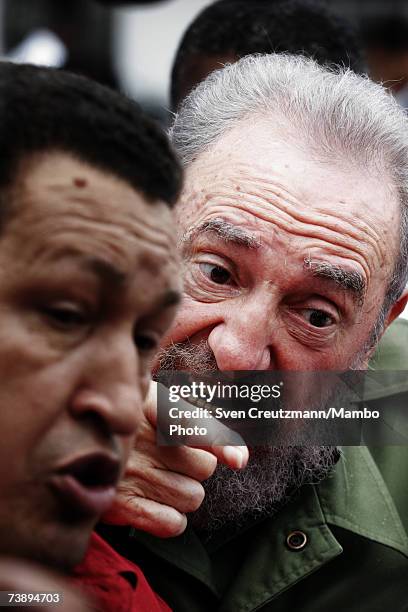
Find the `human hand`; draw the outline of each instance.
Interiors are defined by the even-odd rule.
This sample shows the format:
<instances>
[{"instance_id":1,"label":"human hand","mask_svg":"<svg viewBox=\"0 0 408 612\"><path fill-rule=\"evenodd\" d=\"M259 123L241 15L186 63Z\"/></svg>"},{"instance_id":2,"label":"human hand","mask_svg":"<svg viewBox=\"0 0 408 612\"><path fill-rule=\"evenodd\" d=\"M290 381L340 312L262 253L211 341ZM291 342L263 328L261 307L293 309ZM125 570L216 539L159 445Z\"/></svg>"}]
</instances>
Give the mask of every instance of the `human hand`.
<instances>
[{"instance_id":1,"label":"human hand","mask_svg":"<svg viewBox=\"0 0 408 612\"><path fill-rule=\"evenodd\" d=\"M235 441L242 446L221 446L223 437L231 439L231 431L224 425L215 419L211 423L208 435L208 447L205 438L200 438L200 447L195 446L195 441L186 440L186 446L156 446L156 383L152 383L149 394L145 404L144 417L138 429L134 447L128 462L125 475L119 485L117 498L112 508L103 518L105 522L120 525L129 525L159 537L173 537L183 533L187 523L186 513L194 511L200 506L204 497L204 489L201 483L212 475L219 460L233 469L244 468L248 460L248 450L242 439L236 433Z\"/></svg>"}]
</instances>

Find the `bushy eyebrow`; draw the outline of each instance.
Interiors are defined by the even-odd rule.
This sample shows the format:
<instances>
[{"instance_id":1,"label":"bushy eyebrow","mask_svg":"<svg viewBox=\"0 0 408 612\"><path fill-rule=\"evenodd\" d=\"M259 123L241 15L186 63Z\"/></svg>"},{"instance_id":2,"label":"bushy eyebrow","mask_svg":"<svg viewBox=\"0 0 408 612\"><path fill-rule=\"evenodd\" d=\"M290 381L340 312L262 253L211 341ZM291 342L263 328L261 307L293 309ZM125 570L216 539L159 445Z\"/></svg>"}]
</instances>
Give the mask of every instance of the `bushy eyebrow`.
<instances>
[{"instance_id":1,"label":"bushy eyebrow","mask_svg":"<svg viewBox=\"0 0 408 612\"><path fill-rule=\"evenodd\" d=\"M308 270L310 270L313 276L333 282L344 290L350 293L356 301L361 301L365 295L367 286L364 276L358 271L346 269L338 265L333 263L305 258L304 261L304 267Z\"/></svg>"},{"instance_id":2,"label":"bushy eyebrow","mask_svg":"<svg viewBox=\"0 0 408 612\"><path fill-rule=\"evenodd\" d=\"M215 218L202 222L188 230L183 236L181 240L182 252L187 253L191 251L193 242L199 237L207 233L213 233L225 243L253 250L259 249L262 245L261 241L252 233L232 223L221 218ZM344 268L336 264L324 261L304 258L304 266L307 270L311 271L312 275L326 281L333 282L344 290L352 295L355 301L360 302L364 299L367 287L363 274L357 271Z\"/></svg>"},{"instance_id":3,"label":"bushy eyebrow","mask_svg":"<svg viewBox=\"0 0 408 612\"><path fill-rule=\"evenodd\" d=\"M213 218L202 222L188 230L183 236L181 241L181 245L184 252L190 252L193 243L198 237L208 233L213 233L224 242L229 245L239 246L248 249L255 250L261 247L261 242L254 234L221 218Z\"/></svg>"}]
</instances>

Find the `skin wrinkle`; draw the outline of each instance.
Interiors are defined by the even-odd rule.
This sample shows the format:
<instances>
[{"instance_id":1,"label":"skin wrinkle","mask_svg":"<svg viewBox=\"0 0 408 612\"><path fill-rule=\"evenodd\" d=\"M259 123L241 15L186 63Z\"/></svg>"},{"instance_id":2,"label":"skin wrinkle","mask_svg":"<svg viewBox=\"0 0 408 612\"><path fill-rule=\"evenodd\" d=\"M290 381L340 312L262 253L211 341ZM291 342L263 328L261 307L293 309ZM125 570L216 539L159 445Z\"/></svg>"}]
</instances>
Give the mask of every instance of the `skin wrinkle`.
<instances>
[{"instance_id":1,"label":"skin wrinkle","mask_svg":"<svg viewBox=\"0 0 408 612\"><path fill-rule=\"evenodd\" d=\"M90 268L90 272L94 270L102 276L106 276L112 284L125 284L128 280L128 276L119 268L106 261L101 257L96 258L92 256L87 256L80 248L61 246L57 245L54 249L50 240L47 246L38 251L36 255L36 260L42 264L57 262L66 258L79 259L83 260L82 266ZM143 268L150 272L157 274L160 272L160 266L154 257L149 253L143 253L138 256L138 264ZM119 249L115 249L113 244L110 243L110 248L118 254L122 253ZM154 250L155 255L160 253L159 249ZM65 235L59 238L65 240Z\"/></svg>"},{"instance_id":2,"label":"skin wrinkle","mask_svg":"<svg viewBox=\"0 0 408 612\"><path fill-rule=\"evenodd\" d=\"M192 247L192 252L200 252L201 248L204 254L210 244L208 243L200 244L200 240L196 240L195 250ZM313 277L328 281L332 279L327 279L327 273L323 275L311 274L309 285L311 291L313 286L310 283ZM223 293L219 299L225 299L227 296L229 300L233 297L229 289L228 296L225 295L225 288L220 285L219 291ZM211 298L201 301L215 301L217 287L215 286L211 288ZM269 288L269 292L274 289L274 282L270 280L264 281L262 282ZM298 263L298 269L305 269L304 262L306 258L299 258ZM319 264L329 266L332 271L334 267L337 271L338 267L326 262L319 262ZM193 291L194 299L198 299L197 290ZM186 283L185 289L188 294L189 286L189 280ZM352 296L354 302L355 300L354 292L350 290L349 292ZM211 247L216 249L216 242L213 242ZM245 249L245 247L236 246L237 249ZM342 271L347 277L348 271L342 270ZM319 292L319 286L316 286L316 292ZM334 285L340 286L338 282ZM351 270L349 274L354 274ZM363 304L359 304L360 309Z\"/></svg>"},{"instance_id":3,"label":"skin wrinkle","mask_svg":"<svg viewBox=\"0 0 408 612\"><path fill-rule=\"evenodd\" d=\"M166 251L169 239L174 245L174 239L168 228L164 227L158 231L153 218L141 215L136 207L129 213L122 213L116 227L109 227L109 219L101 206L95 206L95 202L110 200L111 208L118 211L123 210L123 202L117 200L117 195L111 186L122 182L115 177L108 175L108 181L102 186L96 178L93 168L86 186L79 190L73 183L75 175L50 179L44 184L33 184L28 194L24 178L16 193L19 200L19 207L33 209L32 202L54 201L55 211L52 234L57 233L61 226L65 225L69 231L72 227L74 232L81 231L88 231L87 223L91 224L95 231L102 229L106 232L111 233L113 243L117 249L116 241L119 236L123 240L128 240L130 234L135 242L142 241ZM70 211L68 215L58 211L59 202L65 199L70 199ZM132 191L129 186L123 193L123 197L127 199L132 196ZM34 211L29 224L35 227L36 221ZM164 205L158 202L151 204L152 208ZM27 163L19 172L23 172L31 165ZM112 184L109 186L109 178Z\"/></svg>"},{"instance_id":4,"label":"skin wrinkle","mask_svg":"<svg viewBox=\"0 0 408 612\"><path fill-rule=\"evenodd\" d=\"M324 249L325 253L345 259L348 261L353 261L362 267L367 283L370 281L370 267L365 260L365 251L361 247L361 241L356 241L353 245L341 240L342 236L338 233L334 235L334 239L338 239L342 244L338 244L329 241L325 235L323 238L323 232L314 236L311 227L307 225L307 240L315 239L309 244L305 245L304 249L308 257L312 250L321 248L321 243L323 240ZM277 218L273 218L273 222L269 219L260 215L258 211L251 210L249 213L248 208L235 203L233 204L226 203L224 198L224 207L222 208L213 205L214 211L205 215L206 220L215 217L226 216L225 212L225 207L232 208L236 211L243 211L246 215L250 214L251 218L255 217L260 220L273 224L270 234L276 233L275 226L290 236L305 236L304 231L289 231L277 222ZM351 253L349 249L353 249ZM315 242L316 238L319 241Z\"/></svg>"},{"instance_id":5,"label":"skin wrinkle","mask_svg":"<svg viewBox=\"0 0 408 612\"><path fill-rule=\"evenodd\" d=\"M352 294L353 285L358 284L354 292L356 295L352 297L358 298L362 296L364 292L361 290L365 287L365 282L362 274L353 270L346 270L335 264L323 261L313 261L314 265L319 267L312 276L335 281L337 285L342 286L345 290L349 289ZM311 258L305 257L302 263L305 268L305 261L309 261ZM205 250L205 244L201 246ZM200 250L198 246L196 250Z\"/></svg>"},{"instance_id":6,"label":"skin wrinkle","mask_svg":"<svg viewBox=\"0 0 408 612\"><path fill-rule=\"evenodd\" d=\"M211 202L216 203L219 197L224 205L247 211L246 205L254 203L257 209L252 211L257 213L260 219L270 221L272 209L275 214L273 221L277 226L294 235L302 235L304 230L307 229L311 237L320 238L322 234L321 230L333 232L334 238L338 239L340 229L343 245L353 249L361 256L363 252L360 247L362 236L358 234L360 230L379 260L385 254L380 250L378 232L371 231L368 221L356 228L356 216L349 220L344 217L340 219L343 225L339 227L339 217L341 210L336 210L336 216L328 213L321 213L316 209L316 216L310 224L310 213L298 211L299 201L295 199L288 203L294 206L292 210L285 202L265 200L265 196L280 196L279 191L270 189L261 196L257 193L252 191L246 185L241 198L246 200L244 205L236 201L236 194L231 195L224 192L214 195L214 187L202 204L198 203L203 209ZM294 221L300 221L300 228L294 227ZM255 198L256 202L251 202L251 195ZM262 214L264 209L268 213ZM289 221L289 227L285 221ZM266 203L261 205L260 201Z\"/></svg>"},{"instance_id":7,"label":"skin wrinkle","mask_svg":"<svg viewBox=\"0 0 408 612\"><path fill-rule=\"evenodd\" d=\"M210 539L217 530L228 524L236 528L245 522L246 518L273 514L289 498L293 491L306 483L317 482L328 475L335 464L338 457L335 447L322 447L296 446L292 432L282 430L278 435L281 446L266 445L252 448L248 465L244 471L225 469L220 464L214 473L204 484L206 494L200 508L189 516L190 523L201 533L201 537ZM214 355L205 340L192 346L188 340L184 343L172 344L159 355L160 366L162 370L170 370L169 381L172 376L172 371L178 368L198 373L218 369Z\"/></svg>"},{"instance_id":8,"label":"skin wrinkle","mask_svg":"<svg viewBox=\"0 0 408 612\"><path fill-rule=\"evenodd\" d=\"M82 247L85 253L97 239L93 235L104 233L104 245L109 256L111 252L115 254L115 259L123 259L129 255L121 246L122 243L128 243L129 239L136 245L140 243L153 248L159 254L166 254L168 242L175 243L174 238L163 228L158 232L150 232L141 222L132 220L131 229L129 225L132 219L124 219L121 226L117 227L111 226L106 222L93 218L89 215L80 215L74 210L67 214L55 214L55 219L49 221L49 237L47 241L47 245L39 244L31 251L34 259L45 262L51 258L59 256L60 244L64 245L70 242L70 235L74 238L82 235L87 238ZM32 248L28 240L28 233L37 229L37 225L41 227L41 218L36 219L33 215L29 215L26 226L22 232L22 251L25 244L28 248ZM139 226L139 232L136 228L137 222ZM99 213L95 209L95 216ZM10 227L14 222L10 220ZM121 265L117 263L119 270Z\"/></svg>"},{"instance_id":9,"label":"skin wrinkle","mask_svg":"<svg viewBox=\"0 0 408 612\"><path fill-rule=\"evenodd\" d=\"M67 244L75 238L78 239L82 234L84 241L77 253L75 257L71 257L72 260L79 259L85 260L88 252L92 252L98 245L100 252L100 257L102 263L104 259L114 261L114 265L120 275L124 274L121 270L125 269L142 267L146 260L145 255L137 254L136 258L128 262L130 253L124 251L120 248L115 248L115 236L111 234L110 241L106 235L104 237L103 249L101 249L101 242L100 238L92 239L90 231L95 232L95 226L86 230L84 225L81 231L62 231L55 235L45 243L32 249L31 254L31 258L36 264L35 268L41 272L42 267L48 263L66 259L61 248L60 243ZM166 252L156 248L155 250L155 256L165 256ZM155 273L160 275L160 269L156 262L155 269ZM139 244L148 246L148 241L139 240Z\"/></svg>"},{"instance_id":10,"label":"skin wrinkle","mask_svg":"<svg viewBox=\"0 0 408 612\"><path fill-rule=\"evenodd\" d=\"M263 210L258 207L250 211L252 215L256 215L259 220L263 220L274 225L281 230L293 236L307 236L307 239L322 241L333 249L333 253L341 256L345 252L348 260L350 257L350 249L353 253L354 259L363 268L368 279L370 274L369 256L362 246L363 236L356 236L348 239L347 232L339 228L338 224L332 227L328 226L327 221L320 224L312 223L301 223L297 228L290 215L284 216L279 214L279 208L277 213L271 218L271 209L275 209L272 213L276 213L275 203L269 202L263 208ZM387 259L388 252L380 250L378 246L379 235L375 241L370 239L370 246L379 260L383 258ZM248 207L239 203L229 203L224 200L224 205L248 213ZM263 214L266 209L269 214ZM289 225L285 222L289 220Z\"/></svg>"},{"instance_id":11,"label":"skin wrinkle","mask_svg":"<svg viewBox=\"0 0 408 612\"><path fill-rule=\"evenodd\" d=\"M331 282L342 289L345 293L349 293L357 304L359 309L363 307L366 285L363 275L353 270L347 270L339 266L329 262L323 261L313 261L304 257L304 266L305 270L310 270L314 277ZM248 232L244 232L245 240L241 235L237 241L237 231L242 228L225 222L221 219L213 219L216 223L217 228L223 227L221 235L216 231L213 232L215 237L220 237L223 243L228 245L251 249L254 248L250 243L254 238L253 234ZM211 233L211 221L195 226L192 232L187 232L184 241L184 256L192 256L195 252L199 252L199 244L194 250L194 242L199 241L199 238L206 234ZM273 289L274 283L271 281L263 281L267 288ZM215 298L215 289L213 289L211 298ZM258 240L256 248L260 248L261 244ZM197 292L194 292L195 299L198 299ZM204 227L204 231L200 233L200 227ZM201 246L205 251L205 244ZM186 286L187 290L189 286L187 282ZM204 302L209 300L201 299ZM226 296L220 296L221 299Z\"/></svg>"},{"instance_id":12,"label":"skin wrinkle","mask_svg":"<svg viewBox=\"0 0 408 612\"><path fill-rule=\"evenodd\" d=\"M221 197L225 197L225 187L239 182L242 195L246 199L251 196L265 200L265 195L276 196L279 201L275 203L277 207L280 203L282 211L287 213L293 219L307 222L309 217L308 213L300 209L299 205L304 197L295 197L279 183L279 177L276 172L271 172L270 168L263 168L259 163L251 165L234 161L234 177L230 180L219 174L220 165L210 161L208 164L205 158L205 172L210 177L213 166L217 168L217 172L211 184L211 193L206 195L206 200L200 204L207 204L210 199ZM364 219L364 226L357 228L367 236L378 257L381 255L378 249L378 234L375 230L375 224L371 224L369 219ZM327 220L333 218L333 230L338 232L339 217L343 210L336 208L336 215L331 215L329 211L320 211L322 227L327 228ZM341 227L342 233L361 241L361 236L356 235L356 214L348 221L344 219L339 219L348 224L348 227ZM217 180L223 181L224 193L216 194ZM261 196L255 191L251 191L251 182L260 190L264 190ZM271 186L271 179L276 180L276 184ZM314 210L319 218L319 207ZM288 206L293 206L294 210L288 210ZM279 200L282 198L286 199L287 203ZM267 202L268 210L272 202Z\"/></svg>"},{"instance_id":13,"label":"skin wrinkle","mask_svg":"<svg viewBox=\"0 0 408 612\"><path fill-rule=\"evenodd\" d=\"M322 350L327 348L327 344L332 340L335 331L323 336L317 331L310 330L306 331L299 328L299 323L295 324L287 313L285 316L285 322L281 321L273 316L275 299L271 305L268 298L263 294L258 296L254 296L254 300L257 304L258 308L262 310L266 313L270 313L274 320L274 325L275 333L286 329L287 334L292 336L296 340L314 351ZM201 300L195 292L193 296L186 295L184 298L186 306L187 301L191 300L193 308L194 302L201 301L213 304L225 300L231 300L233 296L222 296L217 300L216 296L212 292L211 299ZM241 302L240 312L247 312L248 306L245 301L245 296L238 296L236 299ZM187 337L183 337L178 340L183 342L189 339ZM271 287L270 290L276 291L275 287ZM306 369L303 363L302 369ZM188 286L186 289L188 294Z\"/></svg>"},{"instance_id":14,"label":"skin wrinkle","mask_svg":"<svg viewBox=\"0 0 408 612\"><path fill-rule=\"evenodd\" d=\"M327 344L332 340L333 332L328 336L322 337L318 332L308 331L301 329L290 320L287 324L287 330L288 334L295 338L299 342L303 344L313 351L319 351L323 350L327 348ZM305 365L304 368L306 370L309 368Z\"/></svg>"},{"instance_id":15,"label":"skin wrinkle","mask_svg":"<svg viewBox=\"0 0 408 612\"><path fill-rule=\"evenodd\" d=\"M327 212L319 212L317 207L315 210L317 214L313 224L317 230L321 228L331 229L335 232L341 231L344 237L348 237L352 240L359 241L358 235L356 231L356 226L355 219L349 222L346 218L340 220L349 226L341 227L339 223L339 215L331 215ZM295 207L292 211L284 202L274 203L278 208L281 203L280 210L288 216L289 222L291 218L305 224L310 225L310 217L297 209L299 203L294 197L291 201L284 190L270 189L265 192L270 196L275 196L279 199L283 196L288 199L289 204ZM376 253L377 257L380 257L380 251L378 248L378 236L374 231L370 232L369 224L365 222L365 227L361 226L358 228L369 240ZM246 192L257 197L257 193Z\"/></svg>"},{"instance_id":16,"label":"skin wrinkle","mask_svg":"<svg viewBox=\"0 0 408 612\"><path fill-rule=\"evenodd\" d=\"M131 221L124 219L122 224L118 224L118 227L110 227L105 221L79 214L79 211L72 210L68 215L56 215L56 219L50 222L53 238L58 239L61 225L64 224L64 231L73 233L82 232L87 233L91 228L95 231L103 231L107 234L107 238L111 237L113 245L120 250L120 244L116 245L117 239L124 239L129 240L129 235L134 242L142 241L147 244L152 244L152 246L160 249L165 250L166 241L162 237L167 234L164 230L162 234L150 230L149 226L140 227L138 232L135 226L131 229L125 225ZM36 220L31 218L30 223L31 227L36 227ZM167 238L170 239L170 234ZM140 225L142 223L136 222Z\"/></svg>"},{"instance_id":17,"label":"skin wrinkle","mask_svg":"<svg viewBox=\"0 0 408 612\"><path fill-rule=\"evenodd\" d=\"M263 245L253 234L220 218L214 218L195 226L184 234L182 241L185 255L194 253L193 246L194 242L204 235L209 233L221 239L225 244L250 249L258 249ZM304 258L304 267L312 271L313 276L320 278L334 281L338 286L342 287L345 291L349 290L354 293L356 299L361 299L364 295L366 288L365 279L359 272L347 270L329 262L321 261L314 261L308 258ZM268 284L272 281L266 281Z\"/></svg>"},{"instance_id":18,"label":"skin wrinkle","mask_svg":"<svg viewBox=\"0 0 408 612\"><path fill-rule=\"evenodd\" d=\"M309 337L309 341L312 342L312 335L310 331L308 332L308 336L300 330L297 326L288 323L288 331L290 327L292 335L300 340L304 337L306 342L307 337ZM355 300L355 296L352 295L353 301L357 303L358 309L353 317L357 317L357 313L361 312L363 304L359 303ZM324 344L327 344L328 338L316 338L316 342L323 347ZM370 306L364 303L365 309L364 313L371 313L375 306ZM299 261L299 268L304 267L304 260L300 256ZM321 288L320 286L316 286L316 293L320 292ZM354 324L360 324L356 318L354 318ZM310 285L311 278L310 277L309 286L310 290L312 290L312 285ZM271 281L269 281L273 289L274 283ZM243 303L242 308L246 307ZM224 295L221 299L225 299ZM194 297L196 298L196 294Z\"/></svg>"}]
</instances>

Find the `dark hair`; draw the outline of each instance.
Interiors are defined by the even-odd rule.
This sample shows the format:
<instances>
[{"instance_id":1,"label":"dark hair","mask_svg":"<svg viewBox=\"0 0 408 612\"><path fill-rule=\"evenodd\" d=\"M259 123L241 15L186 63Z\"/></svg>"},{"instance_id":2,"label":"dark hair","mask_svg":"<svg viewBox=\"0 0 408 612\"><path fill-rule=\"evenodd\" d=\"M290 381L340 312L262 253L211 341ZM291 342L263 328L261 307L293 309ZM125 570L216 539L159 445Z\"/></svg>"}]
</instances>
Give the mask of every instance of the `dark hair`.
<instances>
[{"instance_id":1,"label":"dark hair","mask_svg":"<svg viewBox=\"0 0 408 612\"><path fill-rule=\"evenodd\" d=\"M390 15L388 16L367 18L361 22L360 29L362 38L367 48L380 48L388 51L390 54L404 52L408 51L408 19L402 15Z\"/></svg>"},{"instance_id":2,"label":"dark hair","mask_svg":"<svg viewBox=\"0 0 408 612\"><path fill-rule=\"evenodd\" d=\"M48 68L0 62L0 189L4 190L14 185L19 165L25 157L38 152L57 150L69 153L81 160L87 162L124 180L151 201L159 199L171 205L175 202L181 187L182 172L178 161L164 133L134 102L108 88L83 77L66 72ZM7 215L7 198L2 197L2 217Z\"/></svg>"},{"instance_id":3,"label":"dark hair","mask_svg":"<svg viewBox=\"0 0 408 612\"><path fill-rule=\"evenodd\" d=\"M171 104L173 108L177 107L186 93L198 82L191 65L192 61L204 56L233 55L236 59L254 53L265 53L280 52L299 53L312 57L321 64L336 64L347 65L357 72L361 70L363 65L362 52L352 26L345 20L330 11L320 2L309 0L250 0L219 0L203 10L190 25L183 36L174 61L171 80Z\"/></svg>"}]
</instances>

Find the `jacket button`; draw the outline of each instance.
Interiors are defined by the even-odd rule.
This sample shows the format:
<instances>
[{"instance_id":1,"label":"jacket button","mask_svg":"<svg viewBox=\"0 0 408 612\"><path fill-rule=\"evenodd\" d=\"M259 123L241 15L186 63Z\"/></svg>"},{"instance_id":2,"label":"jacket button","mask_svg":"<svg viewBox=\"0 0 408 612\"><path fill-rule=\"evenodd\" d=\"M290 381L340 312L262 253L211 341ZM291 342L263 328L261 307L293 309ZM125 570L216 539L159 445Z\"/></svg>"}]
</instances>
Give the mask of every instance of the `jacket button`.
<instances>
[{"instance_id":1,"label":"jacket button","mask_svg":"<svg viewBox=\"0 0 408 612\"><path fill-rule=\"evenodd\" d=\"M298 530L294 530L288 534L286 539L286 543L289 549L295 551L299 551L305 548L308 540L307 535L302 531Z\"/></svg>"}]
</instances>

